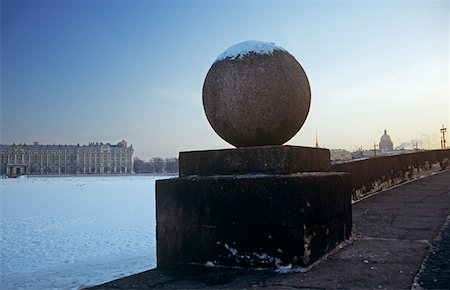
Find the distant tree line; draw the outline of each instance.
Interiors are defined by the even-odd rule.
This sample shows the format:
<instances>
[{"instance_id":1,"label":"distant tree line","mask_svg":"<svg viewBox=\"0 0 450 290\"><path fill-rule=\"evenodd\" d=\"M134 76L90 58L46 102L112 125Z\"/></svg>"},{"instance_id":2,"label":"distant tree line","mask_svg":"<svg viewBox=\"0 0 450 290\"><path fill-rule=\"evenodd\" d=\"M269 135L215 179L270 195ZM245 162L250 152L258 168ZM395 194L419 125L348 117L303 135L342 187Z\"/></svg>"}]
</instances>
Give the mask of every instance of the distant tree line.
<instances>
[{"instance_id":1,"label":"distant tree line","mask_svg":"<svg viewBox=\"0 0 450 290\"><path fill-rule=\"evenodd\" d=\"M168 158L162 159L164 158L158 157L152 158L147 161L142 160L135 156L133 167L135 173L178 173L178 158L174 157L172 158Z\"/></svg>"}]
</instances>

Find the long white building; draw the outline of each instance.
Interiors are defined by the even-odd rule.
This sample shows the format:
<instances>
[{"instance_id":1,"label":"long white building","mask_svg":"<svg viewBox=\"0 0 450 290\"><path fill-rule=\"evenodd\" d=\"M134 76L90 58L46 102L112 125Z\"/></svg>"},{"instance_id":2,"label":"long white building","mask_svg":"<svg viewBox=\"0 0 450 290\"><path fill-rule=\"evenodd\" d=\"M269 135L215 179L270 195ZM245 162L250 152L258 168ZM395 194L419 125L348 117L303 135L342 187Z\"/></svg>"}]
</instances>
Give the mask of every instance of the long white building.
<instances>
[{"instance_id":1,"label":"long white building","mask_svg":"<svg viewBox=\"0 0 450 290\"><path fill-rule=\"evenodd\" d=\"M87 145L40 145L36 142L32 145L21 144L17 145L0 145L0 174L8 176L31 175L68 175L91 174L128 174L132 173L133 165L133 146L128 146L126 141L123 140L115 145L99 143L91 143Z\"/></svg>"}]
</instances>

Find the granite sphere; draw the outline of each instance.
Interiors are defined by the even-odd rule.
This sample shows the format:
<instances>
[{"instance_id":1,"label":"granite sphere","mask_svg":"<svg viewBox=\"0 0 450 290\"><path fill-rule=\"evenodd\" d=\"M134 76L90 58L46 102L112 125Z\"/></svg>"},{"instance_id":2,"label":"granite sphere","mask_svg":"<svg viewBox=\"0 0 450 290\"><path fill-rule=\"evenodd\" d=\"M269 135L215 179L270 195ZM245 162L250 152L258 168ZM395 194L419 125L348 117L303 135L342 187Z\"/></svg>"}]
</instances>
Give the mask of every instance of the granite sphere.
<instances>
[{"instance_id":1,"label":"granite sphere","mask_svg":"<svg viewBox=\"0 0 450 290\"><path fill-rule=\"evenodd\" d=\"M294 57L282 48L274 44L256 41L249 41L232 46L218 57L209 70L205 79L203 87L203 105L208 121L219 136L229 143L237 147L275 145L281 145L289 140L297 133L304 123L309 112L311 96L309 82L303 69Z\"/></svg>"}]
</instances>

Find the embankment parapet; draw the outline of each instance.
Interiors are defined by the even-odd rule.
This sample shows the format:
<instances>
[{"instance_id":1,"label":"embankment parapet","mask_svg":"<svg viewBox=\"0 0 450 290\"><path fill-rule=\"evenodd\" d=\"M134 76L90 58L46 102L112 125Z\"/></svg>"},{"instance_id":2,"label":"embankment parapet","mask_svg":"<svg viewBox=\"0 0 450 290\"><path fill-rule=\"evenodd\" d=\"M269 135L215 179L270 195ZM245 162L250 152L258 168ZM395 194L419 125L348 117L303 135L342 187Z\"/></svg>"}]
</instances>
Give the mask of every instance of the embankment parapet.
<instances>
[{"instance_id":1,"label":"embankment parapet","mask_svg":"<svg viewBox=\"0 0 450 290\"><path fill-rule=\"evenodd\" d=\"M351 174L352 192L352 199L355 201L375 192L391 187L404 182L432 174L432 173L450 168L450 148L443 150L433 150L399 155L379 157L349 162L345 163L333 164L331 170L337 172L347 172Z\"/></svg>"}]
</instances>

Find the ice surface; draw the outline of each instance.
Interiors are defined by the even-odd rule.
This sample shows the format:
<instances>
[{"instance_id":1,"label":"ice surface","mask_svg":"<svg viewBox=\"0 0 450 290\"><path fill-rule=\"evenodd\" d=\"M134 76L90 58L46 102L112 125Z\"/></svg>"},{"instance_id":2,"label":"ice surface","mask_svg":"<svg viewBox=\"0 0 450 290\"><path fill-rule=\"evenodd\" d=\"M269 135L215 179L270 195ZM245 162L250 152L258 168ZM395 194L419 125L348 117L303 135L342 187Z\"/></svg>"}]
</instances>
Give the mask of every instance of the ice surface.
<instances>
[{"instance_id":1,"label":"ice surface","mask_svg":"<svg viewBox=\"0 0 450 290\"><path fill-rule=\"evenodd\" d=\"M119 177L75 177L2 179L0 185L0 224L1 234L0 289L49 289L53 288L76 289L82 286L95 285L156 267L155 208L154 192L156 179L166 177L142 176L123 176Z\"/></svg>"},{"instance_id":2,"label":"ice surface","mask_svg":"<svg viewBox=\"0 0 450 290\"><path fill-rule=\"evenodd\" d=\"M260 54L272 54L276 50L287 51L274 43L265 42L257 41L245 41L232 46L219 55L215 61L215 62L223 60L229 58L233 60L237 58L242 59L247 55L251 53Z\"/></svg>"}]
</instances>

